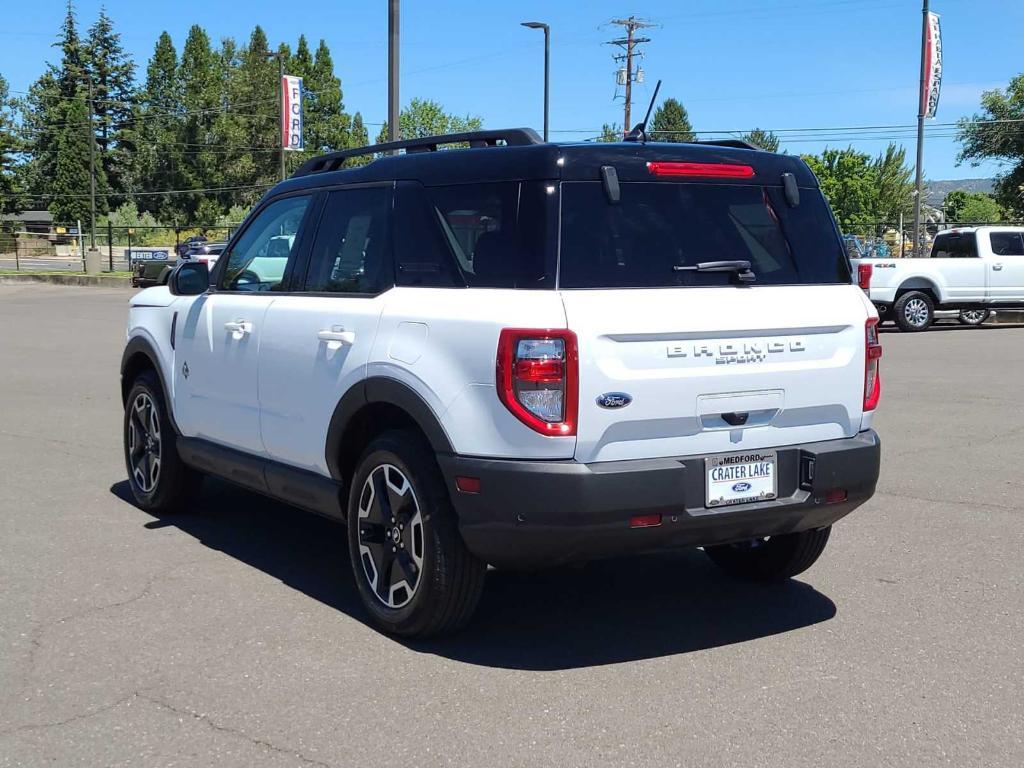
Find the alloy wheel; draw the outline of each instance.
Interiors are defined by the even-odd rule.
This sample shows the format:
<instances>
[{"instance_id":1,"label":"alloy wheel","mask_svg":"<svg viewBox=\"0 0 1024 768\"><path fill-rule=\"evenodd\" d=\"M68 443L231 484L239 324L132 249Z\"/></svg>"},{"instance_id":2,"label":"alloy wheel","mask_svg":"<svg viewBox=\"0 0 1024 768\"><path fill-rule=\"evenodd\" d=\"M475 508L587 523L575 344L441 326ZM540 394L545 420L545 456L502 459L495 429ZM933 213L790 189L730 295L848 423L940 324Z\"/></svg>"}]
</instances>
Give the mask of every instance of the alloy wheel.
<instances>
[{"instance_id":1,"label":"alloy wheel","mask_svg":"<svg viewBox=\"0 0 1024 768\"><path fill-rule=\"evenodd\" d=\"M141 391L135 398L131 406L128 428L128 449L133 478L141 491L148 494L156 488L160 477L162 443L158 410L151 396Z\"/></svg>"},{"instance_id":2,"label":"alloy wheel","mask_svg":"<svg viewBox=\"0 0 1024 768\"><path fill-rule=\"evenodd\" d=\"M388 608L396 609L408 604L416 593L421 578L424 554L424 534L422 517L414 488L403 472L392 464L382 464L372 470L366 480L360 495L358 509L358 546L360 561L371 590L379 601Z\"/></svg>"},{"instance_id":3,"label":"alloy wheel","mask_svg":"<svg viewBox=\"0 0 1024 768\"><path fill-rule=\"evenodd\" d=\"M966 322L974 324L981 323L985 318L987 310L973 309L975 310L962 310L961 315Z\"/></svg>"},{"instance_id":4,"label":"alloy wheel","mask_svg":"<svg viewBox=\"0 0 1024 768\"><path fill-rule=\"evenodd\" d=\"M928 315L928 307L924 300L919 298L911 298L904 306L903 310L904 316L908 323L915 327L922 327L927 323Z\"/></svg>"}]
</instances>

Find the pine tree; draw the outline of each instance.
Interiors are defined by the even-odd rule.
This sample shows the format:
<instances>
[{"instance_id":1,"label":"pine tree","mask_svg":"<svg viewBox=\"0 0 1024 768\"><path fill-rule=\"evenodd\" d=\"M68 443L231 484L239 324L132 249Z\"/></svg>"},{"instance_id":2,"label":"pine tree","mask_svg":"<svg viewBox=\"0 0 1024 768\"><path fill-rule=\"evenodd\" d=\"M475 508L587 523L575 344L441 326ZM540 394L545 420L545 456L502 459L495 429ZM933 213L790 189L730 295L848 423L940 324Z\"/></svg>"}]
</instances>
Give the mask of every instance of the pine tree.
<instances>
[{"instance_id":1,"label":"pine tree","mask_svg":"<svg viewBox=\"0 0 1024 768\"><path fill-rule=\"evenodd\" d=\"M219 57L213 52L206 32L195 24L191 29L184 45L178 70L181 92L182 115L176 122L179 127L176 133L181 154L178 178L183 189L200 189L223 186L214 183L221 166L216 144L215 126L218 122L218 113L222 113L222 74ZM220 212L215 202L211 204L206 194L198 193L175 195L172 206L182 223L194 221L202 210L204 219L216 219Z\"/></svg>"},{"instance_id":2,"label":"pine tree","mask_svg":"<svg viewBox=\"0 0 1024 768\"><path fill-rule=\"evenodd\" d=\"M268 58L268 42L262 27L256 26L253 31L247 45L238 52L238 64L231 69L228 87L230 106L231 145L246 148L229 170L232 186L273 184L279 177L277 148L280 144L278 67L276 62ZM235 195L236 202L251 202L258 198L261 190L249 190Z\"/></svg>"},{"instance_id":3,"label":"pine tree","mask_svg":"<svg viewBox=\"0 0 1024 768\"><path fill-rule=\"evenodd\" d=\"M134 142L136 149L133 174L139 187L146 192L178 188L180 179L181 147L177 142L181 105L181 92L178 69L178 56L171 38L165 30L159 37L147 67L145 84L139 95L131 124L134 128ZM147 195L139 198L139 205L159 219L172 220L176 203L171 196Z\"/></svg>"},{"instance_id":4,"label":"pine tree","mask_svg":"<svg viewBox=\"0 0 1024 768\"><path fill-rule=\"evenodd\" d=\"M113 24L102 7L98 19L90 29L85 45L85 64L93 85L94 107L94 118L101 162L109 183L115 191L125 191L130 188L130 160L134 151L132 116L135 96L134 77L135 66L122 47L119 34L114 31Z\"/></svg>"},{"instance_id":5,"label":"pine tree","mask_svg":"<svg viewBox=\"0 0 1024 768\"><path fill-rule=\"evenodd\" d=\"M21 205L16 195L18 188L17 171L15 165L15 155L20 145L15 133L15 102L9 98L8 82L0 74L0 213L14 211L20 209Z\"/></svg>"},{"instance_id":6,"label":"pine tree","mask_svg":"<svg viewBox=\"0 0 1024 768\"><path fill-rule=\"evenodd\" d=\"M349 139L349 146L352 148L359 148L368 146L370 142L367 129L363 121L361 113L357 111L353 116L352 121ZM346 160L346 167L357 167L371 162L372 157L367 155L361 155Z\"/></svg>"},{"instance_id":7,"label":"pine tree","mask_svg":"<svg viewBox=\"0 0 1024 768\"><path fill-rule=\"evenodd\" d=\"M306 96L305 111L306 149L316 154L350 147L351 118L344 112L343 97L340 79L335 76L332 57L324 40L320 40L313 64L305 83Z\"/></svg>"},{"instance_id":8,"label":"pine tree","mask_svg":"<svg viewBox=\"0 0 1024 768\"><path fill-rule=\"evenodd\" d=\"M778 136L770 131L766 131L762 129L756 128L748 133L743 135L742 139L768 152L778 152L780 143Z\"/></svg>"},{"instance_id":9,"label":"pine tree","mask_svg":"<svg viewBox=\"0 0 1024 768\"><path fill-rule=\"evenodd\" d=\"M62 117L66 125L58 135L56 146L56 161L51 186L53 198L49 208L57 222L70 223L81 220L86 228L90 217L90 200L88 194L90 190L90 144L96 141L89 128L87 100L84 93L79 93L78 97L69 99L63 104ZM105 199L106 179L98 160L96 166L97 188L97 213L105 212L100 203Z\"/></svg>"},{"instance_id":10,"label":"pine tree","mask_svg":"<svg viewBox=\"0 0 1024 768\"><path fill-rule=\"evenodd\" d=\"M650 128L649 135L653 141L676 142L691 142L696 139L686 110L680 102L673 98L668 98L656 109Z\"/></svg>"}]
</instances>

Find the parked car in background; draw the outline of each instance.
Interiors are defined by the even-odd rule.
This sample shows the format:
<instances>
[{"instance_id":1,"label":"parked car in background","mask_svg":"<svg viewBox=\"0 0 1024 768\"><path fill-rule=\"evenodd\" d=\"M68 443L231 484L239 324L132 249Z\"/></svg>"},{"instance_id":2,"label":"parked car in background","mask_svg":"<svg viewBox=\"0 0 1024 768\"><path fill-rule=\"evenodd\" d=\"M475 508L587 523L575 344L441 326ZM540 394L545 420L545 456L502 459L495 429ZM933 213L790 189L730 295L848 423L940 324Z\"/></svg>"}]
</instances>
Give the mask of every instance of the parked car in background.
<instances>
[{"instance_id":1,"label":"parked car in background","mask_svg":"<svg viewBox=\"0 0 1024 768\"><path fill-rule=\"evenodd\" d=\"M867 258L851 260L860 286L864 288L883 320L892 319L901 330L911 332L927 330L934 321L936 310L958 310L960 322L969 325L981 325L993 309L1024 309L1024 227L999 227L983 226L951 229L936 235L929 258L887 259Z\"/></svg>"},{"instance_id":2,"label":"parked car in background","mask_svg":"<svg viewBox=\"0 0 1024 768\"><path fill-rule=\"evenodd\" d=\"M177 256L181 257L188 253L191 249L207 242L207 238L202 235L197 235L195 236L191 236L176 245L175 250Z\"/></svg>"},{"instance_id":3,"label":"parked car in background","mask_svg":"<svg viewBox=\"0 0 1024 768\"><path fill-rule=\"evenodd\" d=\"M209 266L211 271L219 256L227 246L227 242L205 242L197 245L190 249L181 258L185 260L205 261Z\"/></svg>"}]
</instances>

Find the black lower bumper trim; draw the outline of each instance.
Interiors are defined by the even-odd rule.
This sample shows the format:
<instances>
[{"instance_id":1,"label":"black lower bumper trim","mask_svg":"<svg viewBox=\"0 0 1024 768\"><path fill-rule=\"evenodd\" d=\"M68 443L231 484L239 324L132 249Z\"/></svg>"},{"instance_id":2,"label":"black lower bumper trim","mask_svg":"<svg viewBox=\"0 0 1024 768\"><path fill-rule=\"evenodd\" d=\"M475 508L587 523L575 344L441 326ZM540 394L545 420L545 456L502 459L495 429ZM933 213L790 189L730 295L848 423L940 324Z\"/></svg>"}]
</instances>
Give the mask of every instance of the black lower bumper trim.
<instances>
[{"instance_id":1,"label":"black lower bumper trim","mask_svg":"<svg viewBox=\"0 0 1024 768\"><path fill-rule=\"evenodd\" d=\"M704 456L635 460L584 464L573 461L522 461L449 456L438 456L467 545L479 558L499 567L534 567L666 548L713 545L828 526L855 509L873 495L879 474L880 444L877 434L870 430L850 438L778 448L778 499L712 510L705 508ZM661 525L644 528L629 528L631 516L661 514ZM457 490L455 478L461 475L480 479L480 493L465 493ZM829 504L826 491L845 491L845 500Z\"/></svg>"}]
</instances>

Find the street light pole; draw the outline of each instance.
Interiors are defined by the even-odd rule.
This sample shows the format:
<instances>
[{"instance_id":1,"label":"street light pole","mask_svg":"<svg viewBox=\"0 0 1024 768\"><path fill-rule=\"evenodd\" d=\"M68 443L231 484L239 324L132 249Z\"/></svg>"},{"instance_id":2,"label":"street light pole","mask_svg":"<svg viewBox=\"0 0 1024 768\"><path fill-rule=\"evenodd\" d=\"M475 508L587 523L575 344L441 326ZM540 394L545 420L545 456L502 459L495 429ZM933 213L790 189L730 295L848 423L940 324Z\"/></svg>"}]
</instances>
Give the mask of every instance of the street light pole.
<instances>
[{"instance_id":1,"label":"street light pole","mask_svg":"<svg viewBox=\"0 0 1024 768\"><path fill-rule=\"evenodd\" d=\"M93 124L94 118L94 98L92 77L90 72L88 86L89 99L88 124L89 158L90 166L90 248L95 250L96 198L96 172L95 149L95 137ZM78 237L84 240L83 233L79 232Z\"/></svg>"},{"instance_id":2,"label":"street light pole","mask_svg":"<svg viewBox=\"0 0 1024 768\"><path fill-rule=\"evenodd\" d=\"M284 88L283 82L284 74L284 58L281 52L275 53L279 66L278 86L279 94L280 125L279 129L281 145L279 153L280 155L280 177L281 181L286 180L285 149L284 139L286 122L288 117L285 113Z\"/></svg>"},{"instance_id":3,"label":"street light pole","mask_svg":"<svg viewBox=\"0 0 1024 768\"><path fill-rule=\"evenodd\" d=\"M400 140L399 73L400 6L400 0L389 0L388 7L388 28L389 32L388 45L388 142L394 142ZM396 149L392 154L398 154Z\"/></svg>"},{"instance_id":4,"label":"street light pole","mask_svg":"<svg viewBox=\"0 0 1024 768\"><path fill-rule=\"evenodd\" d=\"M550 41L550 28L548 24L540 22L523 22L522 26L534 29L542 29L544 34L544 103L543 136L545 142L549 141L549 81Z\"/></svg>"},{"instance_id":5,"label":"street light pole","mask_svg":"<svg viewBox=\"0 0 1024 768\"><path fill-rule=\"evenodd\" d=\"M919 109L917 125L916 167L915 174L913 247L912 254L916 257L921 255L921 201L923 190L923 167L924 133L925 118L928 110L926 89L927 67L927 44L929 13L929 0L923 0L922 14L923 14L920 72L919 99Z\"/></svg>"}]
</instances>

